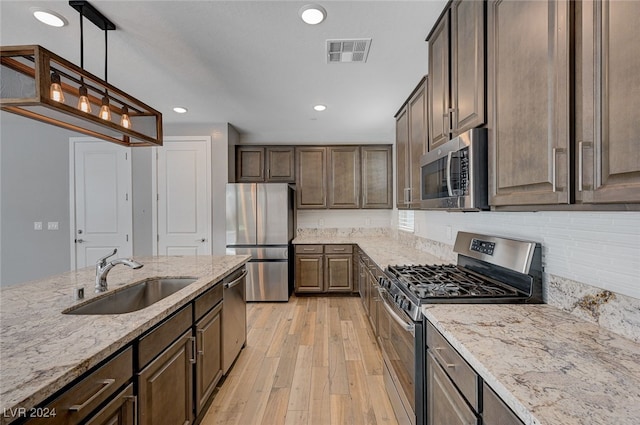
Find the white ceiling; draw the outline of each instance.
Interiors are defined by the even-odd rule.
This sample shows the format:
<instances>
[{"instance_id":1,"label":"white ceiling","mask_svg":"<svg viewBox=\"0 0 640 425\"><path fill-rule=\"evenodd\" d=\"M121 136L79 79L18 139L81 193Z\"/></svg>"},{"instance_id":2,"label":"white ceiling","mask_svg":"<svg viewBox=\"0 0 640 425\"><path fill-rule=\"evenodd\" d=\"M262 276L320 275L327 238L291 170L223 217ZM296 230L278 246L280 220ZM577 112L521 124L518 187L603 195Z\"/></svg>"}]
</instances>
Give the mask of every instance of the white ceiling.
<instances>
[{"instance_id":1,"label":"white ceiling","mask_svg":"<svg viewBox=\"0 0 640 425\"><path fill-rule=\"evenodd\" d=\"M299 8L310 2L291 1L139 1L94 1L90 2L118 27L108 34L109 82L162 112L164 124L200 124L229 122L237 128L244 143L286 143L393 142L395 135L393 116L427 70L427 45L424 40L447 1L340 1L314 0L327 10L327 20L316 26L305 25L298 17ZM80 61L79 14L64 1L0 1L0 41L2 45L38 44L79 65ZM325 43L328 38L373 38L367 63L326 64ZM84 31L85 69L100 77L104 76L104 33L85 19ZM44 7L62 14L70 24L58 29L40 24L30 13L30 7ZM311 107L319 102L328 106L326 112L316 113ZM188 114L178 115L171 110L178 105L189 108Z\"/></svg>"}]
</instances>

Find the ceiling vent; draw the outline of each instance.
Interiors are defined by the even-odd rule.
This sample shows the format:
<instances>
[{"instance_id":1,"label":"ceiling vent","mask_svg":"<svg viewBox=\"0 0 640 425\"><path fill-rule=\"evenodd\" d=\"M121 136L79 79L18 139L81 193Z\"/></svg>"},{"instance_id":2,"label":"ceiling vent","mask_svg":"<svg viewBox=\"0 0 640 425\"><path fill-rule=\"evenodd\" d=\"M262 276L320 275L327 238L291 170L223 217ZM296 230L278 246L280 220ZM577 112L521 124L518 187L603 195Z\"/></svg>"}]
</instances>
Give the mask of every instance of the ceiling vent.
<instances>
[{"instance_id":1,"label":"ceiling vent","mask_svg":"<svg viewBox=\"0 0 640 425\"><path fill-rule=\"evenodd\" d=\"M327 50L327 63L335 63L366 62L368 55L371 42L371 38L365 39L341 39L327 40L326 44Z\"/></svg>"}]
</instances>

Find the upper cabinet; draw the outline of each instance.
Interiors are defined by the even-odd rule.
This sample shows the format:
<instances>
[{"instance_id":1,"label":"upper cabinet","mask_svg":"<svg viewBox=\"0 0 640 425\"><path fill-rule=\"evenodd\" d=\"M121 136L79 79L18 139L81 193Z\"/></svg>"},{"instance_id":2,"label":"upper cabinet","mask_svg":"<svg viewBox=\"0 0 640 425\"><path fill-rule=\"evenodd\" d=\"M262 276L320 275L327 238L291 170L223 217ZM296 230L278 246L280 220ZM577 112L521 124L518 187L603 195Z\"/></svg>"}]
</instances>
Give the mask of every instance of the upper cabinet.
<instances>
[{"instance_id":1,"label":"upper cabinet","mask_svg":"<svg viewBox=\"0 0 640 425\"><path fill-rule=\"evenodd\" d=\"M402 209L416 209L420 207L420 157L427 151L427 78L425 77L420 82L403 107L396 115L396 171L397 193L397 208Z\"/></svg>"},{"instance_id":2,"label":"upper cabinet","mask_svg":"<svg viewBox=\"0 0 640 425\"><path fill-rule=\"evenodd\" d=\"M391 169L392 153L390 145L346 145L342 146L296 146L297 180L296 178L297 209L325 209L392 208L392 176Z\"/></svg>"},{"instance_id":3,"label":"upper cabinet","mask_svg":"<svg viewBox=\"0 0 640 425\"><path fill-rule=\"evenodd\" d=\"M289 182L293 183L295 181L294 150L294 146L236 146L236 182Z\"/></svg>"},{"instance_id":4,"label":"upper cabinet","mask_svg":"<svg viewBox=\"0 0 640 425\"><path fill-rule=\"evenodd\" d=\"M485 1L455 0L450 4L432 30L427 39L429 44L428 115L428 141L430 150L468 130L484 125L486 121L485 108Z\"/></svg>"},{"instance_id":5,"label":"upper cabinet","mask_svg":"<svg viewBox=\"0 0 640 425\"><path fill-rule=\"evenodd\" d=\"M501 206L567 204L570 199L569 163L570 117L570 86L569 37L570 23L569 2L564 0L543 1L489 1L487 14L488 34L488 48L489 175L490 206Z\"/></svg>"},{"instance_id":6,"label":"upper cabinet","mask_svg":"<svg viewBox=\"0 0 640 425\"><path fill-rule=\"evenodd\" d=\"M576 201L587 204L618 203L640 203L640 89L640 27L637 22L640 11L640 2L626 1L585 1L576 3L576 81L575 88L576 122L575 155L577 163L575 169Z\"/></svg>"}]
</instances>

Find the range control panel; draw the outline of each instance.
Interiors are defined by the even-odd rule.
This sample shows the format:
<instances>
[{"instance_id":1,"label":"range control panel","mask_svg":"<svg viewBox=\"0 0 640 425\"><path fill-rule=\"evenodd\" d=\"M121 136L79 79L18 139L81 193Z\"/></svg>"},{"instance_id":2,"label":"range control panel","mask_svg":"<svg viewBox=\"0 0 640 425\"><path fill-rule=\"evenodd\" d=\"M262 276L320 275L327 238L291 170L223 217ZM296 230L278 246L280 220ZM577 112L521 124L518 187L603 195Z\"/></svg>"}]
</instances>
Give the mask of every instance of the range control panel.
<instances>
[{"instance_id":1,"label":"range control panel","mask_svg":"<svg viewBox=\"0 0 640 425\"><path fill-rule=\"evenodd\" d=\"M482 253L488 255L493 256L495 247L495 243L493 242L484 241L479 239L473 238L471 244L470 250Z\"/></svg>"}]
</instances>

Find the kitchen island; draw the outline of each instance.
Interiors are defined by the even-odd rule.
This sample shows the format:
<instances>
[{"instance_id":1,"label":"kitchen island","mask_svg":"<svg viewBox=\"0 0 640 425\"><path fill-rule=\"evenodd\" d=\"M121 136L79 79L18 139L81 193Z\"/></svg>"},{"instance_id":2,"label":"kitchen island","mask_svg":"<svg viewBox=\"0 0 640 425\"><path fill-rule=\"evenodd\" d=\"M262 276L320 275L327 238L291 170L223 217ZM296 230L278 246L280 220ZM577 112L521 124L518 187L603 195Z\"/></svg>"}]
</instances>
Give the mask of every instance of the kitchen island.
<instances>
[{"instance_id":1,"label":"kitchen island","mask_svg":"<svg viewBox=\"0 0 640 425\"><path fill-rule=\"evenodd\" d=\"M29 410L37 405L180 309L247 262L250 256L234 256L160 257L140 257L134 259L143 264L143 268L135 270L122 266L115 267L108 275L109 291L117 290L152 277L191 277L197 279L193 283L144 309L130 313L114 315L69 315L62 312L103 294L94 294L95 268L90 267L40 280L0 289L0 408L2 412L0 423L5 424L13 420L21 408ZM74 296L78 288L84 288L85 299L77 301Z\"/></svg>"}]
</instances>

